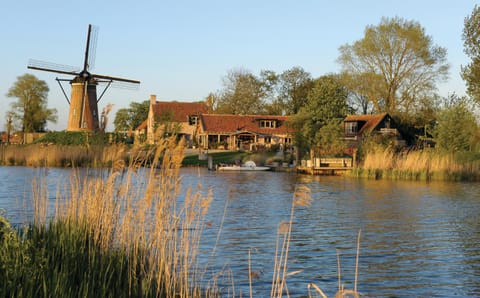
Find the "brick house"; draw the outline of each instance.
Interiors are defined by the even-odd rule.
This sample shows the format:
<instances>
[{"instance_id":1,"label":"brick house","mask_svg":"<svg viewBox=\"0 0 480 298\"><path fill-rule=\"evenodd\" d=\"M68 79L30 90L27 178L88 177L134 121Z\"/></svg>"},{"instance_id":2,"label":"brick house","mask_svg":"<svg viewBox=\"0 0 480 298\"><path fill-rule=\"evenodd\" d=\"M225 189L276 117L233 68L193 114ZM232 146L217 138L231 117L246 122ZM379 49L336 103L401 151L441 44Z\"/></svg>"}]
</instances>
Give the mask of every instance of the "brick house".
<instances>
[{"instance_id":1,"label":"brick house","mask_svg":"<svg viewBox=\"0 0 480 298\"><path fill-rule=\"evenodd\" d=\"M175 126L175 132L179 135L185 137L187 144L191 144L196 137L199 127L199 123L198 121L200 114L207 113L208 111L207 105L203 102L180 102L174 101L168 102L156 100L156 95L150 95L150 106L147 119L136 128L136 136L138 137L143 135L149 144L153 144L156 139L156 133L164 131L169 126Z\"/></svg>"},{"instance_id":2,"label":"brick house","mask_svg":"<svg viewBox=\"0 0 480 298\"><path fill-rule=\"evenodd\" d=\"M287 125L288 116L258 115L242 115L220 114L200 114L200 124L198 136L198 142L203 149L225 149L232 150L239 149L251 151L257 150L263 148L269 148L273 145L277 145L280 147L290 146L292 142L292 138L291 133L294 131Z\"/></svg>"}]
</instances>

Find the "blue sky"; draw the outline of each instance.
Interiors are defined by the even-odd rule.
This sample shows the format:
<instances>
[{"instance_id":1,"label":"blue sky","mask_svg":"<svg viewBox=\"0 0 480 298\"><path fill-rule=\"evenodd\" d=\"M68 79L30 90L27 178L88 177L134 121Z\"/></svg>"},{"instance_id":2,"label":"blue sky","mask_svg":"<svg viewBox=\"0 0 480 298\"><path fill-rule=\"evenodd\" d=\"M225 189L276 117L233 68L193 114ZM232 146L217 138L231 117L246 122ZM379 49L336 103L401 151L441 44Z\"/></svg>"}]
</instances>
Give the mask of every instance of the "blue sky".
<instances>
[{"instance_id":1,"label":"blue sky","mask_svg":"<svg viewBox=\"0 0 480 298\"><path fill-rule=\"evenodd\" d=\"M48 106L58 109L58 124L48 124L48 129L61 130L66 128L68 105L56 81L57 74L30 70L26 68L29 58L74 66L82 66L88 23L99 27L94 73L141 80L139 90L110 89L99 103L99 111L109 102L115 105L110 117L112 122L116 111L129 105L133 101L139 102L148 99L150 94L156 94L159 100L197 101L222 88L222 79L230 69L244 68L257 75L262 70L272 70L278 73L296 66L302 67L316 77L340 70L337 62L339 46L361 39L366 25L377 25L383 17L400 17L419 22L433 39L434 43L447 49L450 66L450 80L438 86L440 94L445 96L454 92L460 95L465 94L465 86L459 74L461 66L470 62L463 52L462 34L464 18L472 13L476 0L420 0L386 1L382 0L342 1L273 0L203 1L89 1L35 1L16 0L3 3L0 21L1 58L0 83L0 130L4 129L5 113L15 99L4 96L19 76L30 73L45 81L50 87Z\"/></svg>"}]
</instances>

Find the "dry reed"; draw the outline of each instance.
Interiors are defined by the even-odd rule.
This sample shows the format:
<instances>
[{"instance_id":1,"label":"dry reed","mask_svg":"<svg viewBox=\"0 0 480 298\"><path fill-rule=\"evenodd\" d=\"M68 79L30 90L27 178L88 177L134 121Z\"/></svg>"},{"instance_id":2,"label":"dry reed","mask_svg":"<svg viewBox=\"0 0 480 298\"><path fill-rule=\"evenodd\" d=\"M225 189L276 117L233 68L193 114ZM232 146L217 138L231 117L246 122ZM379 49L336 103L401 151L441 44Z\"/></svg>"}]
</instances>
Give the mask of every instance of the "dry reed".
<instances>
[{"instance_id":1,"label":"dry reed","mask_svg":"<svg viewBox=\"0 0 480 298\"><path fill-rule=\"evenodd\" d=\"M140 288L145 294L155 288L155 296L172 297L201 297L207 289L200 289L195 265L200 238L204 226L203 220L212 200L211 193L203 197L200 192L187 191L183 203L179 203L180 185L179 169L183 155L184 142L177 143L173 137L162 141L154 148L148 152L142 151L143 157L138 155L132 158L129 166L125 167L123 163L114 163L112 168L106 176L100 172L96 175L84 175L82 171L77 171L66 190L64 197L58 197L53 222L63 222L70 225L85 226L98 246L105 252L120 251L129 256L129 289ZM47 197L43 188L36 186L35 207L37 222L45 221L46 215ZM145 171L140 167L148 160L152 165ZM142 296L142 293L133 294Z\"/></svg>"},{"instance_id":2,"label":"dry reed","mask_svg":"<svg viewBox=\"0 0 480 298\"><path fill-rule=\"evenodd\" d=\"M90 146L80 145L56 145L33 144L29 145L18 145L0 146L0 164L11 166L19 165L23 166L40 167L98 167L109 166L115 161L127 159L127 146L123 144L112 144L107 146L99 145Z\"/></svg>"},{"instance_id":3,"label":"dry reed","mask_svg":"<svg viewBox=\"0 0 480 298\"><path fill-rule=\"evenodd\" d=\"M288 258L291 237L294 214L295 207L306 207L310 206L311 200L311 190L306 186L297 186L293 195L293 199L291 208L289 221L281 222L277 230L277 237L275 253L275 258L273 274L270 297L283 297L284 291L288 297L289 295L286 281L288 276L299 272L287 272Z\"/></svg>"},{"instance_id":4,"label":"dry reed","mask_svg":"<svg viewBox=\"0 0 480 298\"><path fill-rule=\"evenodd\" d=\"M462 161L454 154L442 153L433 149L416 150L396 152L389 148L375 147L367 152L359 168L353 173L359 176L365 176L375 178L409 179L416 180L455 180L466 179L475 180L480 178L480 160L474 159Z\"/></svg>"}]
</instances>

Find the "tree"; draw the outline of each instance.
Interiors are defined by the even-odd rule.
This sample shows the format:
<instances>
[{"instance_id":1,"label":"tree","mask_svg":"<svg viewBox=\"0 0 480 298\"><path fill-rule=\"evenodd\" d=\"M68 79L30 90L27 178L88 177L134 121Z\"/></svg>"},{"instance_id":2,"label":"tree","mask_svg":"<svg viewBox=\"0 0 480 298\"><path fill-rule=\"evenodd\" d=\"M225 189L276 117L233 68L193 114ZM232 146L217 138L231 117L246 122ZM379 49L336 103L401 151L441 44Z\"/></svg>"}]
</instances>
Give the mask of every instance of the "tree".
<instances>
[{"instance_id":1,"label":"tree","mask_svg":"<svg viewBox=\"0 0 480 298\"><path fill-rule=\"evenodd\" d=\"M216 112L228 114L239 114L243 115L254 114L264 114L265 110L264 111L265 98L267 94L262 81L248 71L239 69L241 70L231 70L223 80L224 89L219 93Z\"/></svg>"},{"instance_id":2,"label":"tree","mask_svg":"<svg viewBox=\"0 0 480 298\"><path fill-rule=\"evenodd\" d=\"M475 147L475 143L479 141L476 139L478 132L478 125L476 121L476 118L466 98L459 98L454 96L450 100L451 105L447 105L444 109L439 112L435 132L436 147L440 150L445 152L452 153L466 151L471 151Z\"/></svg>"},{"instance_id":3,"label":"tree","mask_svg":"<svg viewBox=\"0 0 480 298\"><path fill-rule=\"evenodd\" d=\"M339 153L340 149L343 149L341 123L347 112L347 102L348 92L346 88L342 85L339 77L335 75L327 75L319 78L313 82L313 87L307 95L307 101L297 114L291 117L291 124L295 129L295 144L304 153L309 149L314 149L319 152L331 154ZM327 146L325 144L332 144Z\"/></svg>"},{"instance_id":4,"label":"tree","mask_svg":"<svg viewBox=\"0 0 480 298\"><path fill-rule=\"evenodd\" d=\"M136 102L131 102L128 108L123 108L118 110L115 116L114 123L115 131L127 131L132 130L136 128L143 122L147 119L149 110L150 103L149 99L140 103Z\"/></svg>"},{"instance_id":5,"label":"tree","mask_svg":"<svg viewBox=\"0 0 480 298\"><path fill-rule=\"evenodd\" d=\"M370 98L376 98L376 94L378 94L380 78L375 78L375 75L371 73L343 73L341 77L342 79L342 83L348 88L349 92L348 101L349 105L354 112L362 114L368 114L373 111L373 105L372 102L376 101Z\"/></svg>"},{"instance_id":6,"label":"tree","mask_svg":"<svg viewBox=\"0 0 480 298\"><path fill-rule=\"evenodd\" d=\"M7 144L10 144L10 138L11 134L14 130L15 129L14 114L12 111L10 111L6 113L6 121L5 125L7 137Z\"/></svg>"},{"instance_id":7,"label":"tree","mask_svg":"<svg viewBox=\"0 0 480 298\"><path fill-rule=\"evenodd\" d=\"M46 130L47 121L55 123L57 119L56 113L56 109L48 109L47 106L49 89L45 81L37 79L34 75L29 74L25 74L16 78L17 80L5 96L10 97L14 97L18 99L18 101L11 103L12 109L12 114L13 118L21 122L21 128L22 132L42 132Z\"/></svg>"},{"instance_id":8,"label":"tree","mask_svg":"<svg viewBox=\"0 0 480 298\"><path fill-rule=\"evenodd\" d=\"M413 110L418 99L427 97L434 93L436 82L446 79L448 75L449 66L446 60L446 49L433 44L432 38L428 36L418 22L405 20L401 18L383 18L378 26L367 26L363 38L350 45L344 45L339 48L340 54L338 61L341 65L343 72L350 75L353 80L357 79L359 76L368 83L359 87L355 85L355 81L351 81L350 89L369 99L374 106L376 112L388 112L392 114L401 111L407 112Z\"/></svg>"},{"instance_id":9,"label":"tree","mask_svg":"<svg viewBox=\"0 0 480 298\"><path fill-rule=\"evenodd\" d=\"M465 18L464 24L464 28L462 37L464 42L464 51L472 60L472 62L466 66L462 66L461 74L467 85L467 92L475 102L480 103L480 7L476 4L471 15Z\"/></svg>"},{"instance_id":10,"label":"tree","mask_svg":"<svg viewBox=\"0 0 480 298\"><path fill-rule=\"evenodd\" d=\"M313 81L310 74L300 67L294 67L290 69L283 72L279 77L279 92L278 96L279 102L283 109L283 114L289 115L296 114L305 104L307 100L307 93L311 90Z\"/></svg>"}]
</instances>

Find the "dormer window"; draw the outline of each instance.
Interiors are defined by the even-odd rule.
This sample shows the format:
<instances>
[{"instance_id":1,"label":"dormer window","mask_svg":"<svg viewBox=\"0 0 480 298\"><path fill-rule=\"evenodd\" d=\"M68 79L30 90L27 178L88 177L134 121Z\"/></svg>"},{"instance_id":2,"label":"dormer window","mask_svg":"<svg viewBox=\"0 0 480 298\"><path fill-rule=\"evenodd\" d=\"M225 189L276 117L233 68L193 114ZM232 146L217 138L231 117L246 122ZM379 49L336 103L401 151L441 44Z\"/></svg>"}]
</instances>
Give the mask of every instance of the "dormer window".
<instances>
[{"instance_id":1,"label":"dormer window","mask_svg":"<svg viewBox=\"0 0 480 298\"><path fill-rule=\"evenodd\" d=\"M358 123L356 122L346 122L345 125L345 134L349 135L353 135L358 133Z\"/></svg>"},{"instance_id":2,"label":"dormer window","mask_svg":"<svg viewBox=\"0 0 480 298\"><path fill-rule=\"evenodd\" d=\"M189 115L189 125L197 125L198 123L199 117L195 115L191 115L190 117Z\"/></svg>"},{"instance_id":3,"label":"dormer window","mask_svg":"<svg viewBox=\"0 0 480 298\"><path fill-rule=\"evenodd\" d=\"M260 127L263 128L276 128L277 126L277 121L275 120L260 120Z\"/></svg>"}]
</instances>

